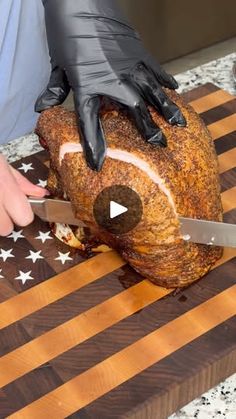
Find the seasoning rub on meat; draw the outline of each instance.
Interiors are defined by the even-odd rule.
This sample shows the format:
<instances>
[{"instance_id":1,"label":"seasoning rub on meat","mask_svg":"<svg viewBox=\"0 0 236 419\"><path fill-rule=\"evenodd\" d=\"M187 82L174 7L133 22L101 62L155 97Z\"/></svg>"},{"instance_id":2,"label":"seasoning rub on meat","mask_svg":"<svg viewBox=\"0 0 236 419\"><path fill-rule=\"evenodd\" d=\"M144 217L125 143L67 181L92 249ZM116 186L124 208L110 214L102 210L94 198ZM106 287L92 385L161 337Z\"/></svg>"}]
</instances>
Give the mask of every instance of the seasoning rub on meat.
<instances>
[{"instance_id":1,"label":"seasoning rub on meat","mask_svg":"<svg viewBox=\"0 0 236 419\"><path fill-rule=\"evenodd\" d=\"M134 269L155 283L168 288L185 286L205 275L222 254L222 249L218 247L194 244L183 240L180 233L178 216L218 221L222 221L222 209L218 171L218 164L213 142L207 129L192 108L184 103L183 99L176 93L168 91L170 98L179 106L187 121L187 128L172 127L152 109L150 109L153 119L162 129L168 140L168 148L158 148L143 141L131 120L120 110L102 111L101 118L107 141L107 156L101 172L94 172L87 167L83 154L74 113L68 111L61 107L56 107L42 113L38 122L37 131L42 141L49 149L51 165L49 180L49 187L56 197L65 193L72 203L76 216L84 222L102 242L117 250ZM138 193L143 203L143 218L136 228L126 234L115 236L99 227L93 217L93 204L98 194L105 188L116 184L128 186Z\"/></svg>"}]
</instances>

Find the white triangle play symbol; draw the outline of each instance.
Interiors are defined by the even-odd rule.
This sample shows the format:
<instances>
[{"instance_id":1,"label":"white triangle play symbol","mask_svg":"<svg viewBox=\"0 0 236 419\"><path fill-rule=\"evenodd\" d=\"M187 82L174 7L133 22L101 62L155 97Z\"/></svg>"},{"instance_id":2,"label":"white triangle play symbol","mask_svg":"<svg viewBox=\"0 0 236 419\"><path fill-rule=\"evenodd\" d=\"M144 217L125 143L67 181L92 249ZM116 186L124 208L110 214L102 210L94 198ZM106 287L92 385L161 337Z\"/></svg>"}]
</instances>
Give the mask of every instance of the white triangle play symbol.
<instances>
[{"instance_id":1,"label":"white triangle play symbol","mask_svg":"<svg viewBox=\"0 0 236 419\"><path fill-rule=\"evenodd\" d=\"M112 219L122 214L127 212L128 210L129 209L121 205L114 201L110 201L110 218Z\"/></svg>"}]
</instances>

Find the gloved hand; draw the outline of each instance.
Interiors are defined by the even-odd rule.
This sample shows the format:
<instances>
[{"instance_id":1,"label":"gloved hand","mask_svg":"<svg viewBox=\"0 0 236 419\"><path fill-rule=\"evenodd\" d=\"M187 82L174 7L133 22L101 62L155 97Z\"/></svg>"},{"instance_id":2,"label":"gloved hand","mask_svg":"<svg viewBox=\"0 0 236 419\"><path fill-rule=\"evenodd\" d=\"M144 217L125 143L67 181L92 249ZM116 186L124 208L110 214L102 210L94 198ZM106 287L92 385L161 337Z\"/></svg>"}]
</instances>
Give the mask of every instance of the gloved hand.
<instances>
[{"instance_id":1,"label":"gloved hand","mask_svg":"<svg viewBox=\"0 0 236 419\"><path fill-rule=\"evenodd\" d=\"M177 83L174 78L166 73L154 60L145 49L139 37L122 15L114 0L43 0L49 49L52 63L52 74L47 88L38 99L36 105L36 111L40 112L52 106L61 104L66 98L72 87L74 93L75 109L79 118L79 122L87 164L94 170L100 170L106 154L106 142L99 117L100 101L102 96L108 97L127 108L142 135L149 143L163 147L167 145L166 139L161 131L154 123L147 108L146 103L153 105L171 125L185 126L186 122L178 107L171 101L163 90L162 86L174 89L178 87Z\"/></svg>"},{"instance_id":2,"label":"gloved hand","mask_svg":"<svg viewBox=\"0 0 236 419\"><path fill-rule=\"evenodd\" d=\"M48 194L47 190L35 185L34 185L7 163L4 157L0 153L0 236L6 236L12 232L14 223L20 226L24 227L33 221L34 217L30 204L28 203L26 195L31 195L37 197L43 197Z\"/></svg>"}]
</instances>

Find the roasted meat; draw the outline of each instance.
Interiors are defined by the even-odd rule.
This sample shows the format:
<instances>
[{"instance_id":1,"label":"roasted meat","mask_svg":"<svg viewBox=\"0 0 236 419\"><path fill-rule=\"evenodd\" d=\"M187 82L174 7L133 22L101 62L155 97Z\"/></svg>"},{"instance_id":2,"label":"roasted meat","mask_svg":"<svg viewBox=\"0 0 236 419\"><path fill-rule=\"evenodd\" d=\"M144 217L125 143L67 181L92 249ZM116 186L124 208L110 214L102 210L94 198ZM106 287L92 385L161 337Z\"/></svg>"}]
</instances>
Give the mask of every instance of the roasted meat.
<instances>
[{"instance_id":1,"label":"roasted meat","mask_svg":"<svg viewBox=\"0 0 236 419\"><path fill-rule=\"evenodd\" d=\"M194 244L183 240L179 228L178 215L209 220L222 221L222 208L218 172L218 164L213 142L207 129L193 109L185 103L177 93L168 91L168 95L179 106L187 121L187 128L181 128L169 125L154 109L150 108L153 119L162 129L168 140L168 148L158 148L145 142L141 137L133 123L124 112L117 109L102 111L101 118L107 141L107 156L101 172L97 173L87 167L83 154L74 113L66 110L62 107L56 107L42 113L37 126L37 132L42 142L47 144L50 155L51 167L48 185L51 191L59 197L64 191L72 203L76 216L81 219L102 242L117 250L134 269L155 283L168 288L185 286L205 275L222 254L222 249L218 247ZM105 188L116 184L128 186L138 193L142 200L143 208L143 216L141 221L131 232L119 236L115 236L100 228L96 223L93 213L93 204L98 194Z\"/></svg>"}]
</instances>

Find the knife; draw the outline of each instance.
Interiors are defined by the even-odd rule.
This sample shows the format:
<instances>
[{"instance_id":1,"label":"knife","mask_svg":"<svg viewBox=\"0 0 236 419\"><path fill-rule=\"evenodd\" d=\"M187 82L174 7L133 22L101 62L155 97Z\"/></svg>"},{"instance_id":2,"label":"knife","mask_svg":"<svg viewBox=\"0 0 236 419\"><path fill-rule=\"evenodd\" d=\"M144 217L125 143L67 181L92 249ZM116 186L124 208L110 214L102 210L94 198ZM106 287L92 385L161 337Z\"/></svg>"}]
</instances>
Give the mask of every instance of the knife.
<instances>
[{"instance_id":1,"label":"knife","mask_svg":"<svg viewBox=\"0 0 236 419\"><path fill-rule=\"evenodd\" d=\"M68 224L77 226L86 227L84 223L75 217L72 210L71 202L57 199L40 198L28 197L28 201L31 205L33 211L35 215L36 215L43 220L47 222Z\"/></svg>"},{"instance_id":2,"label":"knife","mask_svg":"<svg viewBox=\"0 0 236 419\"><path fill-rule=\"evenodd\" d=\"M203 244L227 247L236 247L236 224L233 224L188 218L183 217L179 217L181 233L184 240L196 243ZM27 200L31 205L33 212L43 220L49 222L68 224L83 227L85 227L85 224L74 216L72 209L71 202L62 200L43 198L35 198L31 197Z\"/></svg>"}]
</instances>

